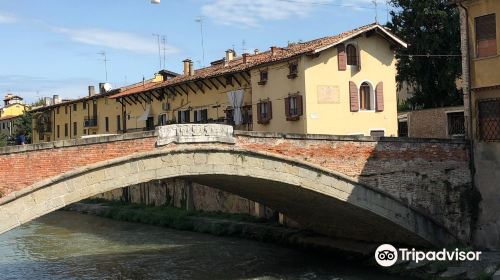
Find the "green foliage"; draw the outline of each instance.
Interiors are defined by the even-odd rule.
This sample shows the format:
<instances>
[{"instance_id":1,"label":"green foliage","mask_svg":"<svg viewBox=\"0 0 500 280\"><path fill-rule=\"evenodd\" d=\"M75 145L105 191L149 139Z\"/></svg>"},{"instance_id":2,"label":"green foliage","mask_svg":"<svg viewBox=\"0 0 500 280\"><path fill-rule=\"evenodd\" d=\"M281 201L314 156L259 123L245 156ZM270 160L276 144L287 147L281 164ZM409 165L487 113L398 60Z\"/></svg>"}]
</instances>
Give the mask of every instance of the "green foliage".
<instances>
[{"instance_id":1,"label":"green foliage","mask_svg":"<svg viewBox=\"0 0 500 280\"><path fill-rule=\"evenodd\" d=\"M32 127L33 113L30 111L26 111L18 118L16 118L13 125L16 129L15 134L18 135L22 133L24 134L26 139L26 143L31 143L32 135Z\"/></svg>"},{"instance_id":2,"label":"green foliage","mask_svg":"<svg viewBox=\"0 0 500 280\"><path fill-rule=\"evenodd\" d=\"M44 106L45 104L45 100L43 98L39 98L39 99L31 104L31 106L35 107L40 106Z\"/></svg>"},{"instance_id":3,"label":"green foliage","mask_svg":"<svg viewBox=\"0 0 500 280\"><path fill-rule=\"evenodd\" d=\"M398 50L396 56L398 60L397 67L398 72L396 78L400 89L406 84L414 88L413 96L408 100L409 104L405 104L405 108L430 108L461 104L463 100L460 92L456 87L456 80L461 77L461 56L410 56L414 55L460 55L460 33L459 16L456 7L449 4L449 0L391 0L391 5L396 9L391 12L392 20L386 25L390 30L409 44L407 49Z\"/></svg>"},{"instance_id":4,"label":"green foliage","mask_svg":"<svg viewBox=\"0 0 500 280\"><path fill-rule=\"evenodd\" d=\"M0 147L3 147L8 145L8 141L9 139L8 135L4 134L5 133L0 133Z\"/></svg>"}]
</instances>

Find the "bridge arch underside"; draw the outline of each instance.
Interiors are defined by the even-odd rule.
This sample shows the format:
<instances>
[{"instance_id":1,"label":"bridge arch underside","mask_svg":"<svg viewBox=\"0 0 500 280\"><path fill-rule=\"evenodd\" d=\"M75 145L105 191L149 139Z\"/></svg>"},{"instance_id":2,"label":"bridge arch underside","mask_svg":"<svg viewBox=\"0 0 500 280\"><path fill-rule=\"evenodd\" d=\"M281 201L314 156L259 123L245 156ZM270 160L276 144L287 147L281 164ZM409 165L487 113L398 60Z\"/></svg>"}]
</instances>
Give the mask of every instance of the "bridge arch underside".
<instances>
[{"instance_id":1,"label":"bridge arch underside","mask_svg":"<svg viewBox=\"0 0 500 280\"><path fill-rule=\"evenodd\" d=\"M346 238L380 243L387 242L417 246L441 246L455 242L455 238L445 229L420 212L405 205L391 196L357 183L343 175L332 173L317 166L275 155L230 149L191 149L185 148L144 153L100 163L67 173L38 183L23 190L0 199L0 234L22 224L70 204L101 193L140 183L163 179L181 177L206 185L218 188L263 204L281 212L309 229L328 236Z\"/></svg>"}]
</instances>

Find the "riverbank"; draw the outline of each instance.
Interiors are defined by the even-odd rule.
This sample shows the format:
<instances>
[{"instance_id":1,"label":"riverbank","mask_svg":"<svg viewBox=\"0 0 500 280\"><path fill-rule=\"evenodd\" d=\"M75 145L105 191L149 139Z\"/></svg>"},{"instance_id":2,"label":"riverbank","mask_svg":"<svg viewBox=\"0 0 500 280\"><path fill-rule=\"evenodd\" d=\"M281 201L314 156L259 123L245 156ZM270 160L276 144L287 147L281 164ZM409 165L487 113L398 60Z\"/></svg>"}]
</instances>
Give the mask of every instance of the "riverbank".
<instances>
[{"instance_id":1,"label":"riverbank","mask_svg":"<svg viewBox=\"0 0 500 280\"><path fill-rule=\"evenodd\" d=\"M108 201L100 199L93 199L70 205L64 208L64 210L99 216L116 220L140 223L210 234L218 236L226 236L243 238L263 242L279 244L284 246L348 257L347 259L368 260L378 245L349 240L341 240L333 239L300 229L290 228L245 214L231 214L218 212L188 211L168 206L154 206L139 204L132 204L114 201Z\"/></svg>"},{"instance_id":2,"label":"riverbank","mask_svg":"<svg viewBox=\"0 0 500 280\"><path fill-rule=\"evenodd\" d=\"M373 253L379 244L364 243L350 240L336 240L304 230L290 228L245 214L231 214L218 212L188 211L168 206L152 206L140 204L134 204L98 199L93 199L67 206L65 210L109 218L115 220L147 224L194 232L206 233L218 236L236 237L277 244L288 247L322 253L326 253L330 256L338 256L343 259L353 260L365 266L379 267L373 260ZM499 280L496 275L500 268L500 252L482 252L481 262L419 262L418 264L411 262L400 263L386 270L392 274L401 275L402 279L409 279L409 277L416 279L460 279Z\"/></svg>"}]
</instances>

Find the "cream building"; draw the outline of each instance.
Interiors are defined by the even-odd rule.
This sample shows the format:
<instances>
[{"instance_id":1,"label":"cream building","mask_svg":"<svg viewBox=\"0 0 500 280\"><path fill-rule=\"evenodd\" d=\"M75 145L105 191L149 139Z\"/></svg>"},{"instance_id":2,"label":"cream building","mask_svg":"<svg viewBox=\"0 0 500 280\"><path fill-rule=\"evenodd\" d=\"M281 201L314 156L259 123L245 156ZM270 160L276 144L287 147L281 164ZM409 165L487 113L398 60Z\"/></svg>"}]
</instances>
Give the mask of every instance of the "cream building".
<instances>
[{"instance_id":1,"label":"cream building","mask_svg":"<svg viewBox=\"0 0 500 280\"><path fill-rule=\"evenodd\" d=\"M395 76L396 72L394 50L407 45L380 25L372 24L337 35L281 47L271 47L268 51L247 53L237 57L233 50L227 50L224 58L213 62L207 68L195 69L189 59L184 60L182 76L167 71L157 74L153 79L86 98L38 109L39 120L46 120L48 125L35 125L39 130L34 132L34 141L48 141L80 137L84 135L128 132L152 129L156 126L171 123L225 123L234 125L235 129L277 132L352 135L397 136L397 104ZM86 119L92 120L93 127L86 127ZM88 113L93 104L97 104L97 109ZM83 103L87 103L87 109L83 109ZM70 128L66 134L66 125Z\"/></svg>"},{"instance_id":2,"label":"cream building","mask_svg":"<svg viewBox=\"0 0 500 280\"><path fill-rule=\"evenodd\" d=\"M500 2L496 0L457 0L456 2L461 14L462 48L463 60L464 100L466 121L468 129L468 137L471 142L472 157L474 161L474 182L482 197L474 241L477 246L496 250L500 249L500 115L500 76L498 72L500 68Z\"/></svg>"}]
</instances>

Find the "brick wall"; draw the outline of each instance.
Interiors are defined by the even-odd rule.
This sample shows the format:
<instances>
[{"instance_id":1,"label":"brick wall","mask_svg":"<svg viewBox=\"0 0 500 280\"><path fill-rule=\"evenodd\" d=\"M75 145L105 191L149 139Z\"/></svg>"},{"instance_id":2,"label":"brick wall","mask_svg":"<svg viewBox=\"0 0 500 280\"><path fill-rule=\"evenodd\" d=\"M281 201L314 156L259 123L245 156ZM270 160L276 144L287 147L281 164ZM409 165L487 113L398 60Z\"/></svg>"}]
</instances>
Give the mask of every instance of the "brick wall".
<instances>
[{"instance_id":1,"label":"brick wall","mask_svg":"<svg viewBox=\"0 0 500 280\"><path fill-rule=\"evenodd\" d=\"M244 150L265 152L299 159L348 176L362 183L385 192L421 210L449 228L458 231L460 235L468 236L470 229L470 216L468 206L463 198L471 189L471 178L469 170L468 153L465 142L458 140L434 140L389 138L375 139L368 137L361 137L279 134L251 132L237 132L235 148ZM4 194L27 187L37 182L89 164L138 153L155 150L155 137L150 133L135 134L57 142L45 144L0 149L0 191ZM196 144L200 147L228 147L228 144ZM166 149L183 148L171 143Z\"/></svg>"},{"instance_id":2,"label":"brick wall","mask_svg":"<svg viewBox=\"0 0 500 280\"><path fill-rule=\"evenodd\" d=\"M447 132L448 126L448 119L447 112L455 112L464 110L464 106L456 106L454 107L448 107L438 108L419 110L407 112L402 112L397 115L400 117L406 115L408 120L408 129L409 137L418 138L439 138L443 139L450 138Z\"/></svg>"}]
</instances>

